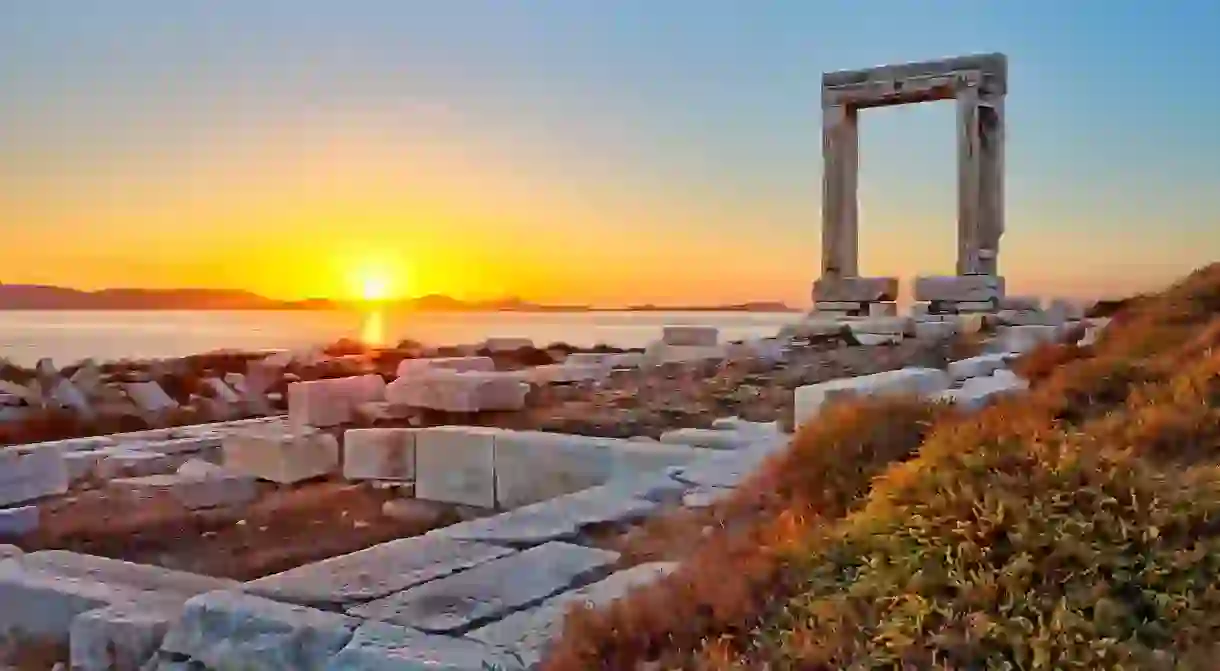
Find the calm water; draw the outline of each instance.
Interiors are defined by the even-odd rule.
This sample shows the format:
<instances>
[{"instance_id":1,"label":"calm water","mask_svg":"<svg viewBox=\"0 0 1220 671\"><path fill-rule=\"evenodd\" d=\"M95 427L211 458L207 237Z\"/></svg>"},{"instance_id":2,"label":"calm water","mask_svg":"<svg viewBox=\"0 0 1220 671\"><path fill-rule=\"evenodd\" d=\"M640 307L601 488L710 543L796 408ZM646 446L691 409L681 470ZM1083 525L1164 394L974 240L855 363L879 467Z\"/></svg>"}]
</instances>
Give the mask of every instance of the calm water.
<instances>
[{"instance_id":1,"label":"calm water","mask_svg":"<svg viewBox=\"0 0 1220 671\"><path fill-rule=\"evenodd\" d=\"M638 347L657 337L663 324L691 324L719 326L723 340L774 335L779 327L798 318L795 313L671 312L641 313L462 313L248 312L178 312L168 311L132 312L0 311L0 355L18 364L31 365L42 357L49 357L62 366L87 357L98 359L177 357L219 349L292 349L331 342L341 337L359 338L378 344L392 344L406 338L437 345L479 342L489 336L518 336L531 338L538 344L562 341L577 345L609 344L622 347Z\"/></svg>"}]
</instances>

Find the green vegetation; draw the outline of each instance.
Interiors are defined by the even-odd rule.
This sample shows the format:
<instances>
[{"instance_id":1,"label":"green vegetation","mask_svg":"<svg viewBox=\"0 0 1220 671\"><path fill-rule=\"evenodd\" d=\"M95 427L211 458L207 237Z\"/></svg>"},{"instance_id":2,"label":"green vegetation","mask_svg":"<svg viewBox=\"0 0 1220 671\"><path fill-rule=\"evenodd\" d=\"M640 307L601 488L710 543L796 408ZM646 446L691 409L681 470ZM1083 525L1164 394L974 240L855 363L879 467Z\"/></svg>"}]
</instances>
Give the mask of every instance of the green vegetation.
<instances>
[{"instance_id":1,"label":"green vegetation","mask_svg":"<svg viewBox=\"0 0 1220 671\"><path fill-rule=\"evenodd\" d=\"M655 669L1214 669L1220 617L1220 264L1196 272L1164 292L1125 303L1094 346L1048 345L1019 361L1018 370L1033 382L1031 392L969 417L908 401L870 402L835 409L799 431L787 452L776 457L715 514L719 530L693 550L675 574L602 610L573 612L545 668L553 671L650 668Z\"/></svg>"}]
</instances>

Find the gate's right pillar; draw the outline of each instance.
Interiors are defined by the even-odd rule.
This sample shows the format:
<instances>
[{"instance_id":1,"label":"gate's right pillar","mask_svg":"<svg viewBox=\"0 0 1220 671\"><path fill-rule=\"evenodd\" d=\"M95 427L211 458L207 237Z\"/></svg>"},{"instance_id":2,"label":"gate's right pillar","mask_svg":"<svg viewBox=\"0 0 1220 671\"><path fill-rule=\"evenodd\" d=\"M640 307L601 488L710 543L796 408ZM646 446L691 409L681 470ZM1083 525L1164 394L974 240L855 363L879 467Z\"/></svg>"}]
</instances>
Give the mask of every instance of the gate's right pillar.
<instances>
[{"instance_id":1,"label":"gate's right pillar","mask_svg":"<svg viewBox=\"0 0 1220 671\"><path fill-rule=\"evenodd\" d=\"M1004 228L1004 106L1003 92L981 92L978 78L966 76L961 80L956 94L958 162L958 246L956 270L958 275L998 275L998 260L999 244Z\"/></svg>"}]
</instances>

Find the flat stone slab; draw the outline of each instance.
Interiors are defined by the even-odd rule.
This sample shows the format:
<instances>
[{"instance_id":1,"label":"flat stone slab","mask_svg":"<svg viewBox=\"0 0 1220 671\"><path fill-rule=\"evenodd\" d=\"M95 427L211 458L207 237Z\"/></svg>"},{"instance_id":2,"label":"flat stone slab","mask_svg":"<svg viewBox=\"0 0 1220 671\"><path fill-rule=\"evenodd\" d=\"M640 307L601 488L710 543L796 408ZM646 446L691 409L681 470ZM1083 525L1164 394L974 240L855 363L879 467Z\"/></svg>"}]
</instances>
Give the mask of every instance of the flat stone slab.
<instances>
[{"instance_id":1,"label":"flat stone slab","mask_svg":"<svg viewBox=\"0 0 1220 671\"><path fill-rule=\"evenodd\" d=\"M174 474L162 474L141 477L116 479L108 483L111 488L123 490L133 499L142 500L160 496L170 497L188 509L201 509L244 504L252 501L258 496L256 480L250 476L231 474L199 477Z\"/></svg>"},{"instance_id":2,"label":"flat stone slab","mask_svg":"<svg viewBox=\"0 0 1220 671\"><path fill-rule=\"evenodd\" d=\"M521 671L522 667L518 660L502 651L477 641L429 634L382 622L366 622L358 627L350 642L327 663L326 671Z\"/></svg>"},{"instance_id":3,"label":"flat stone slab","mask_svg":"<svg viewBox=\"0 0 1220 671\"><path fill-rule=\"evenodd\" d=\"M742 451L721 453L688 466L674 469L670 472L671 478L695 487L710 488L734 488L754 473L770 454L773 450L759 448Z\"/></svg>"},{"instance_id":4,"label":"flat stone slab","mask_svg":"<svg viewBox=\"0 0 1220 671\"><path fill-rule=\"evenodd\" d=\"M45 550L26 554L22 563L28 568L51 571L60 576L96 580L111 585L124 585L141 591L178 596L184 601L187 597L213 590L235 588L240 584L235 581L143 564L61 550Z\"/></svg>"},{"instance_id":5,"label":"flat stone slab","mask_svg":"<svg viewBox=\"0 0 1220 671\"><path fill-rule=\"evenodd\" d=\"M950 362L947 367L947 372L952 379L960 381L970 378L990 375L995 371L1005 367L1016 355L1009 353L996 353L994 354L986 354Z\"/></svg>"},{"instance_id":6,"label":"flat stone slab","mask_svg":"<svg viewBox=\"0 0 1220 671\"><path fill-rule=\"evenodd\" d=\"M513 550L500 546L425 535L391 541L362 550L302 566L245 583L241 589L245 592L284 602L324 608L344 607L376 599L512 554Z\"/></svg>"},{"instance_id":7,"label":"flat stone slab","mask_svg":"<svg viewBox=\"0 0 1220 671\"><path fill-rule=\"evenodd\" d=\"M322 671L327 669L331 658L349 643L361 621L352 617L274 601L235 591L214 591L194 597L185 603L181 617L171 626L162 643L161 651L185 656L209 669L231 669L245 671Z\"/></svg>"},{"instance_id":8,"label":"flat stone slab","mask_svg":"<svg viewBox=\"0 0 1220 671\"><path fill-rule=\"evenodd\" d=\"M575 607L591 608L602 607L623 596L634 588L651 584L677 568L677 563L658 562L639 565L616 573L596 583L554 596L535 608L511 614L503 619L470 632L467 638L510 651L529 669L537 669L545 655L548 644L560 633L567 613Z\"/></svg>"},{"instance_id":9,"label":"flat stone slab","mask_svg":"<svg viewBox=\"0 0 1220 671\"><path fill-rule=\"evenodd\" d=\"M718 328L711 326L683 325L663 326L662 335L662 342L668 345L676 346L709 347L717 345L719 337L719 332Z\"/></svg>"},{"instance_id":10,"label":"flat stone slab","mask_svg":"<svg viewBox=\"0 0 1220 671\"><path fill-rule=\"evenodd\" d=\"M554 594L601 577L618 558L619 553L556 542L550 542L402 592L347 610L351 615L390 622L430 633L458 633L483 624L508 613L534 605Z\"/></svg>"},{"instance_id":11,"label":"flat stone slab","mask_svg":"<svg viewBox=\"0 0 1220 671\"><path fill-rule=\"evenodd\" d=\"M577 537L584 528L595 524L623 522L643 518L656 511L661 504L632 496L633 492L624 486L612 483L529 505L491 517L475 519L428 532L425 537L434 535L453 539L479 541L517 546L537 545L556 540L569 540Z\"/></svg>"}]
</instances>

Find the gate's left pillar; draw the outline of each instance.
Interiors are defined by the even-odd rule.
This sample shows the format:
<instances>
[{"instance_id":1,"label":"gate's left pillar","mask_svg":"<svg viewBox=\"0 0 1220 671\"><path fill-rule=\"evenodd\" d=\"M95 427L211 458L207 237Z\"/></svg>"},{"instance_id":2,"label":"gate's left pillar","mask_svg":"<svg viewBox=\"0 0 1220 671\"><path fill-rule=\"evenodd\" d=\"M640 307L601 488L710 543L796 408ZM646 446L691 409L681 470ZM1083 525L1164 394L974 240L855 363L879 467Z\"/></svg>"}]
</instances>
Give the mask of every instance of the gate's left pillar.
<instances>
[{"instance_id":1,"label":"gate's left pillar","mask_svg":"<svg viewBox=\"0 0 1220 671\"><path fill-rule=\"evenodd\" d=\"M858 276L858 114L856 108L842 105L823 105L823 146L822 261L821 276L824 280Z\"/></svg>"}]
</instances>

